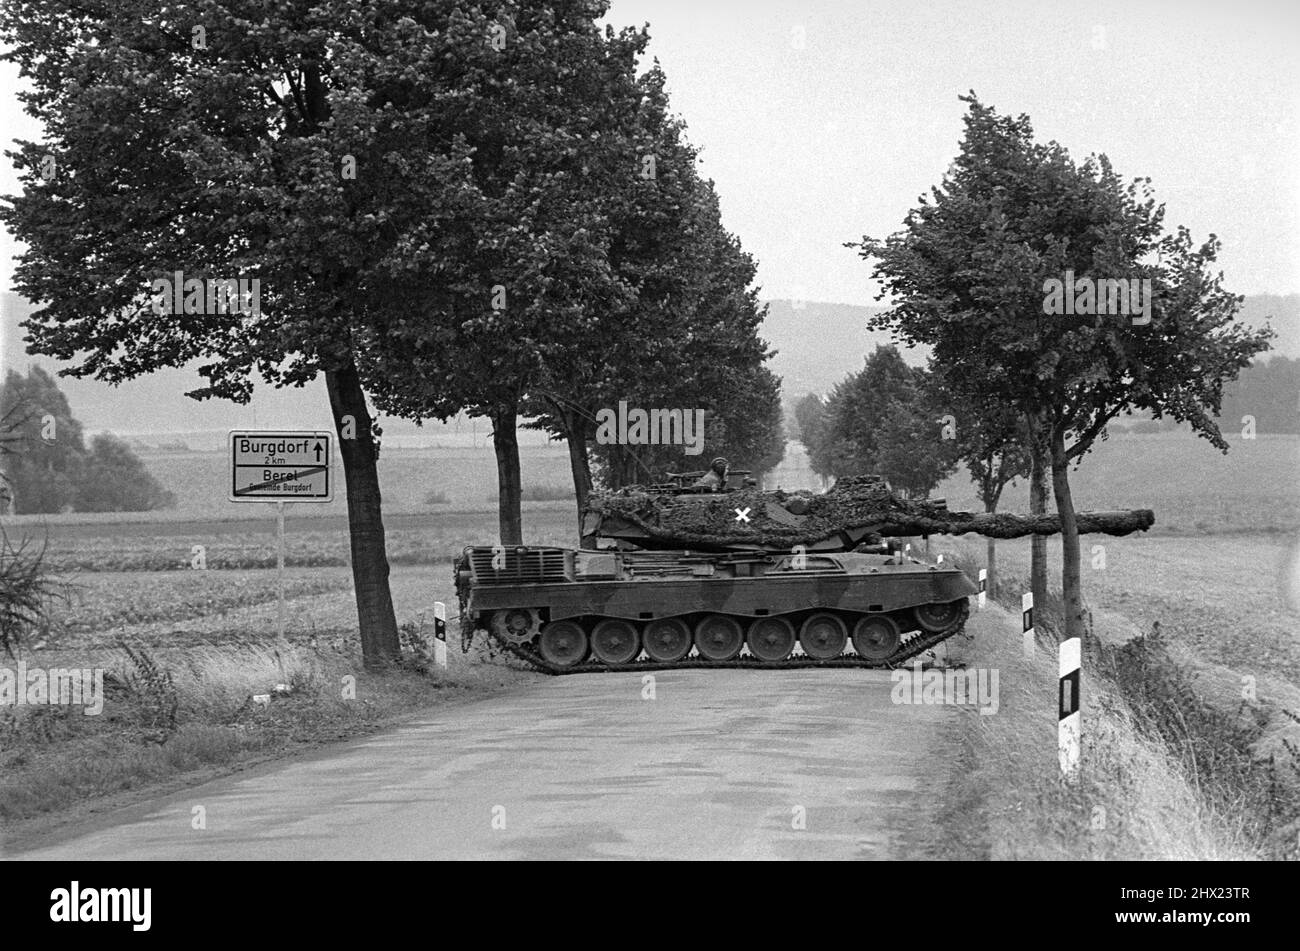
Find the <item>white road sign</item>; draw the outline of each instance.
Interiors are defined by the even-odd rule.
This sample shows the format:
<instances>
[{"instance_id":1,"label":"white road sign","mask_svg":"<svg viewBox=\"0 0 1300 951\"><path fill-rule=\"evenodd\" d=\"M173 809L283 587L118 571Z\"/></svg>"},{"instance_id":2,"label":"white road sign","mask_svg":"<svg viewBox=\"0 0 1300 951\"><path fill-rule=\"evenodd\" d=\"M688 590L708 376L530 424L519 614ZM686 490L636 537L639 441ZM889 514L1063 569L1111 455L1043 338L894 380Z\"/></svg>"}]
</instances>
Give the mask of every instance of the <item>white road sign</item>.
<instances>
[{"instance_id":1,"label":"white road sign","mask_svg":"<svg viewBox=\"0 0 1300 951\"><path fill-rule=\"evenodd\" d=\"M231 431L230 436L232 475L230 497L231 501L328 502L333 498L331 433L315 431Z\"/></svg>"}]
</instances>

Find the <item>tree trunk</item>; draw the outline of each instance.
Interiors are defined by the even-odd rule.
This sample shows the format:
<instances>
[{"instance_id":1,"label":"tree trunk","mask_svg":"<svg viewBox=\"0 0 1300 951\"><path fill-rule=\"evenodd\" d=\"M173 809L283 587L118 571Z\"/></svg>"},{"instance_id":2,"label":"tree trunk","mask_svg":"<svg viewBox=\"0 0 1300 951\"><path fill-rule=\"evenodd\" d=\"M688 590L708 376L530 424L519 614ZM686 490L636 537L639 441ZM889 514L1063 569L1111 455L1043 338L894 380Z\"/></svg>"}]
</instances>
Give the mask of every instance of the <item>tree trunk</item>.
<instances>
[{"instance_id":1,"label":"tree trunk","mask_svg":"<svg viewBox=\"0 0 1300 951\"><path fill-rule=\"evenodd\" d=\"M996 600L997 594L996 549L996 538L988 537L986 548L986 566L987 570L986 591L989 599ZM994 502L985 504L985 511L989 514L995 514L998 502Z\"/></svg>"},{"instance_id":2,"label":"tree trunk","mask_svg":"<svg viewBox=\"0 0 1300 951\"><path fill-rule=\"evenodd\" d=\"M577 507L579 536L581 537L582 519L592 487L592 479L589 459L586 444L586 427L582 420L573 415L566 414L562 419L566 430L565 436L568 449Z\"/></svg>"},{"instance_id":3,"label":"tree trunk","mask_svg":"<svg viewBox=\"0 0 1300 951\"><path fill-rule=\"evenodd\" d=\"M494 450L496 457L498 476L499 531L501 545L522 545L521 486L520 464L516 425L517 411L515 405L492 412Z\"/></svg>"},{"instance_id":4,"label":"tree trunk","mask_svg":"<svg viewBox=\"0 0 1300 951\"><path fill-rule=\"evenodd\" d=\"M1034 535L1031 539L1031 586L1036 612L1041 612L1046 605L1047 585L1047 567L1046 556L1047 540L1045 536ZM1031 445L1032 458L1030 488L1030 510L1033 515L1045 515L1048 497L1047 466L1040 443L1034 441Z\"/></svg>"},{"instance_id":5,"label":"tree trunk","mask_svg":"<svg viewBox=\"0 0 1300 951\"><path fill-rule=\"evenodd\" d=\"M1081 590L1079 532L1068 477L1069 462L1066 456L1063 432L1053 432L1051 443L1051 463L1054 495L1060 520L1063 555L1062 584L1067 638L1083 637L1085 628Z\"/></svg>"},{"instance_id":6,"label":"tree trunk","mask_svg":"<svg viewBox=\"0 0 1300 951\"><path fill-rule=\"evenodd\" d=\"M355 365L349 361L345 366L324 374L342 457L348 512L351 558L364 667L368 669L382 668L398 658L400 651L397 627L390 589L377 466L377 449L373 436L371 419Z\"/></svg>"}]
</instances>

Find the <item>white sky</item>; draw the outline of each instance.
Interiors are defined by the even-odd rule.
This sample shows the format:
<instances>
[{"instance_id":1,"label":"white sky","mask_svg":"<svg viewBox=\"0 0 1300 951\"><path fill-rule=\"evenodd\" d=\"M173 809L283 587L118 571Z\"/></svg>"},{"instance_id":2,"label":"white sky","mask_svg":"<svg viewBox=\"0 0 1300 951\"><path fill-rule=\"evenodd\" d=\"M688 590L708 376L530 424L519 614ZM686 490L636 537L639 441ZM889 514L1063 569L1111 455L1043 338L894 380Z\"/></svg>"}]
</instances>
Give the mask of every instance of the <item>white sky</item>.
<instances>
[{"instance_id":1,"label":"white sky","mask_svg":"<svg viewBox=\"0 0 1300 951\"><path fill-rule=\"evenodd\" d=\"M1122 0L1118 2L864 2L853 0L615 0L607 21L620 25L651 23L651 50L667 71L674 104L703 153L705 173L717 181L726 224L758 258L763 297L790 297L864 304L874 299L868 266L841 244L867 233L880 237L897 229L908 207L940 177L956 151L963 107L956 97L972 88L1002 112L1028 112L1041 139L1057 139L1077 157L1103 150L1123 176L1151 176L1171 225L1186 224L1198 240L1213 230L1225 242L1221 262L1230 289L1239 293L1300 292L1300 4L1292 0ZM15 99L16 70L0 66L0 138L40 136ZM0 286L9 287L15 243L0 233ZM18 190L9 160L0 160L0 194Z\"/></svg>"},{"instance_id":2,"label":"white sky","mask_svg":"<svg viewBox=\"0 0 1300 951\"><path fill-rule=\"evenodd\" d=\"M1239 293L1300 292L1300 1L1123 0L1119 2L868 2L840 0L614 0L607 23L651 26L651 50L666 70L675 109L683 116L721 197L725 223L757 257L764 298L789 297L863 304L874 300L869 267L841 243L894 232L917 197L938 182L956 152L965 107L956 97L972 89L1002 113L1028 113L1041 140L1057 139L1079 160L1091 152L1106 152L1121 176L1149 176L1167 208L1166 225L1186 224L1198 241L1213 231L1225 242L1220 259L1229 289Z\"/></svg>"}]
</instances>

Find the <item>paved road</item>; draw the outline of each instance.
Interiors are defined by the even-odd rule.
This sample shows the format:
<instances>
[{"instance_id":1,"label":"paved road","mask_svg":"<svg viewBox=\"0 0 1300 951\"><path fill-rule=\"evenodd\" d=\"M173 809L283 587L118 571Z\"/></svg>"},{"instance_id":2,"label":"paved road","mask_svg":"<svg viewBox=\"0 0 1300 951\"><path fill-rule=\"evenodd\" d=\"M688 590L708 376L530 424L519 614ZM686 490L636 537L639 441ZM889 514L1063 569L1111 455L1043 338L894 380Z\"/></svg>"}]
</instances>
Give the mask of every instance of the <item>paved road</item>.
<instances>
[{"instance_id":1,"label":"paved road","mask_svg":"<svg viewBox=\"0 0 1300 951\"><path fill-rule=\"evenodd\" d=\"M933 751L944 708L892 705L888 672L855 670L751 671L724 670L659 673L652 700L644 698L640 674L557 677L517 693L445 708L393 731L214 782L113 817L95 831L12 857L96 859L209 859L734 858L889 858L898 856L939 793ZM205 809L206 830L191 829L194 806ZM807 828L795 829L800 806Z\"/></svg>"}]
</instances>

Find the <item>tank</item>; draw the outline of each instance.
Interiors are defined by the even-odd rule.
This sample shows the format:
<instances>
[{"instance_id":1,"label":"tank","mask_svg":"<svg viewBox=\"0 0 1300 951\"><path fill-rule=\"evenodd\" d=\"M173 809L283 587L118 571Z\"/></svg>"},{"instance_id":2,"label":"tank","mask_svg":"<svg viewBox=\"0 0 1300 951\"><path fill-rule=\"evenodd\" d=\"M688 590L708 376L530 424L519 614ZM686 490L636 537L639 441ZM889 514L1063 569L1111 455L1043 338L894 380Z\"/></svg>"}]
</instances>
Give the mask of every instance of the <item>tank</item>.
<instances>
[{"instance_id":1,"label":"tank","mask_svg":"<svg viewBox=\"0 0 1300 951\"><path fill-rule=\"evenodd\" d=\"M562 673L707 667L893 667L959 633L969 613L968 598L978 589L957 567L913 559L896 544L860 530L791 546L750 538L706 540L706 547L665 548L662 537L645 531L643 524L594 508L584 517L582 549L524 546L466 547L456 564L456 582L465 633L485 631L504 648L542 671ZM654 505L683 514L683 507L728 504L727 492L695 492L678 477L674 482L637 490L655 499Z\"/></svg>"}]
</instances>

